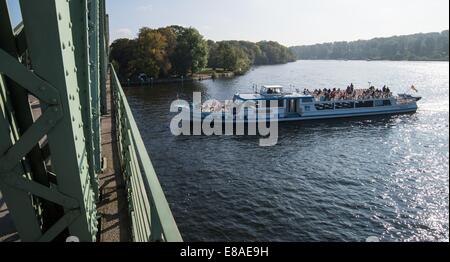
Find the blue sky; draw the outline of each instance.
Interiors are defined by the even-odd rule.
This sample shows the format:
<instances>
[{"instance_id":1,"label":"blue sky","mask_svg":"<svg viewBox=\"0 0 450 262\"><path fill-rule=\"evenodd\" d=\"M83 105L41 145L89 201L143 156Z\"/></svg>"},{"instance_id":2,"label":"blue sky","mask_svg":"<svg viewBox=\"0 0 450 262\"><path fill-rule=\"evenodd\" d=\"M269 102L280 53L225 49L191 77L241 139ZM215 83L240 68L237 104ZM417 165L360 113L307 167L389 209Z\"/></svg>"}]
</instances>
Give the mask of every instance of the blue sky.
<instances>
[{"instance_id":1,"label":"blue sky","mask_svg":"<svg viewBox=\"0 0 450 262\"><path fill-rule=\"evenodd\" d=\"M288 0L229 0L223 1L207 0L107 0L107 10L110 15L110 28L111 40L123 37L134 37L141 26L155 28L174 24L195 27L208 39L216 40L229 40L233 39L254 41L265 40L274 40L286 45L310 44L324 42L343 40L369 39L374 37L407 34L421 32L441 31L449 28L449 0ZM8 0L12 15L16 23L20 20L16 4L17 0Z\"/></svg>"},{"instance_id":2,"label":"blue sky","mask_svg":"<svg viewBox=\"0 0 450 262\"><path fill-rule=\"evenodd\" d=\"M114 38L135 36L140 26L159 27L174 24L196 27L206 38L214 40L228 40L232 39L256 41L263 40L275 40L287 45L308 44L329 41L367 39L374 37L423 32L441 31L449 28L449 0L290 0L229 0L225 1L203 0L108 0L108 11L111 17L111 34Z\"/></svg>"}]
</instances>

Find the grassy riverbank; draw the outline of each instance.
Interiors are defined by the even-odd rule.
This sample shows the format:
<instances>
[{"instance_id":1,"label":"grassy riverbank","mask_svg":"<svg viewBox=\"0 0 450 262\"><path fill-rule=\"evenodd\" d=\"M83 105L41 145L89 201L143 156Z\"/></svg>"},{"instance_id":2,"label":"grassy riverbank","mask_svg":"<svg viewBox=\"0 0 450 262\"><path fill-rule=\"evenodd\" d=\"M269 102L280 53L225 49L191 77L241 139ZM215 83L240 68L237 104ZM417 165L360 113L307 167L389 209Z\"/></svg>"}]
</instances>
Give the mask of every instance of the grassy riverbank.
<instances>
[{"instance_id":1,"label":"grassy riverbank","mask_svg":"<svg viewBox=\"0 0 450 262\"><path fill-rule=\"evenodd\" d=\"M227 70L219 68L214 69L210 68L206 68L197 73L192 75L192 78L200 80L211 79L227 78L231 78L235 76L236 75L234 72Z\"/></svg>"},{"instance_id":2,"label":"grassy riverbank","mask_svg":"<svg viewBox=\"0 0 450 262\"><path fill-rule=\"evenodd\" d=\"M184 77L178 77L172 76L174 77L158 78L159 79L150 78L131 81L131 80L121 82L123 86L137 86L158 84L177 83L198 81L209 80L221 79L226 78L232 78L236 76L234 72L218 68L216 69L209 68L205 68L197 73Z\"/></svg>"}]
</instances>

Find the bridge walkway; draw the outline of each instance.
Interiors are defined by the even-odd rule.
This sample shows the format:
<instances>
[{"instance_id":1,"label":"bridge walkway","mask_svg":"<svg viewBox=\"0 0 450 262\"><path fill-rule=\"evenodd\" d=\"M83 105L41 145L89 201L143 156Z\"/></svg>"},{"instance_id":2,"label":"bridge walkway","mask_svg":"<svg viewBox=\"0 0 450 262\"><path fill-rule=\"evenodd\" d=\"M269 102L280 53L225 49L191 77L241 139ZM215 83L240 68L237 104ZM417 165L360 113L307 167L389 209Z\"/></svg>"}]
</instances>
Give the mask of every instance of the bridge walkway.
<instances>
[{"instance_id":1,"label":"bridge walkway","mask_svg":"<svg viewBox=\"0 0 450 262\"><path fill-rule=\"evenodd\" d=\"M129 229L128 204L126 192L126 186L123 179L120 166L119 152L117 142L116 126L114 112L112 109L111 92L110 84L108 80L107 87L107 113L101 117L101 128L102 132L101 137L102 150L106 165L103 173L99 175L100 197L100 201L98 205L98 211L101 215L100 230L100 242L124 242L131 241Z\"/></svg>"}]
</instances>

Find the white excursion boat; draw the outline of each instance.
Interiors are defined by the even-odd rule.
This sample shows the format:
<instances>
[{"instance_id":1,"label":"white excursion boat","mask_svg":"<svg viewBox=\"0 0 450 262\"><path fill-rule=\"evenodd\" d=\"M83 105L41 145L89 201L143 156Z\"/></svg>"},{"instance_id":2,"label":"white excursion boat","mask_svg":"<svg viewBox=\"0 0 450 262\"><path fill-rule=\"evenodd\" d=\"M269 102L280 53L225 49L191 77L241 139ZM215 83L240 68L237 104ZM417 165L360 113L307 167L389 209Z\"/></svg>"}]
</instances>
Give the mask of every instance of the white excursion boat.
<instances>
[{"instance_id":1,"label":"white excursion boat","mask_svg":"<svg viewBox=\"0 0 450 262\"><path fill-rule=\"evenodd\" d=\"M280 122L291 121L298 121L322 119L344 118L412 113L416 112L418 108L417 103L421 98L407 94L399 94L395 97L386 86L379 90L372 87L368 89L354 89L353 84L345 90L336 89L330 90L325 89L321 90L310 91L305 89L301 94L299 90L295 92L284 92L283 87L278 85L271 85L263 86L260 90L253 93L241 94L239 93L234 96L233 101L222 103L216 100L211 101L208 103L201 105L201 113L197 115L194 114L193 121L202 120L209 116L217 119L221 118L225 122L252 122L261 119L273 121L273 118ZM200 104L193 107L200 111ZM245 111L239 108L245 106ZM413 85L412 89L417 91Z\"/></svg>"}]
</instances>

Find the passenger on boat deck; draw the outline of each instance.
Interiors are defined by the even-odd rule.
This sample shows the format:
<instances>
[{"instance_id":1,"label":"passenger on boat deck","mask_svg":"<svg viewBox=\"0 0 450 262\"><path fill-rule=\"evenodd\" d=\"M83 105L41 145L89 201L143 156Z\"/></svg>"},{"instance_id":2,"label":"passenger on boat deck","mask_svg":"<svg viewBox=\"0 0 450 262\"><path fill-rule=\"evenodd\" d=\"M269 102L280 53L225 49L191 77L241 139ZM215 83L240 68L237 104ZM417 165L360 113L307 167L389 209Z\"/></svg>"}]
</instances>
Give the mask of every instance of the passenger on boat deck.
<instances>
[{"instance_id":1,"label":"passenger on boat deck","mask_svg":"<svg viewBox=\"0 0 450 262\"><path fill-rule=\"evenodd\" d=\"M323 90L319 89L315 89L312 94L308 89L303 90L305 95L310 95L314 96L317 100L322 101L346 100L365 99L381 99L388 98L393 95L390 90L387 86L383 86L381 90L376 88L372 86L368 89L355 89L353 83L344 90L333 88L333 90L324 88Z\"/></svg>"}]
</instances>

